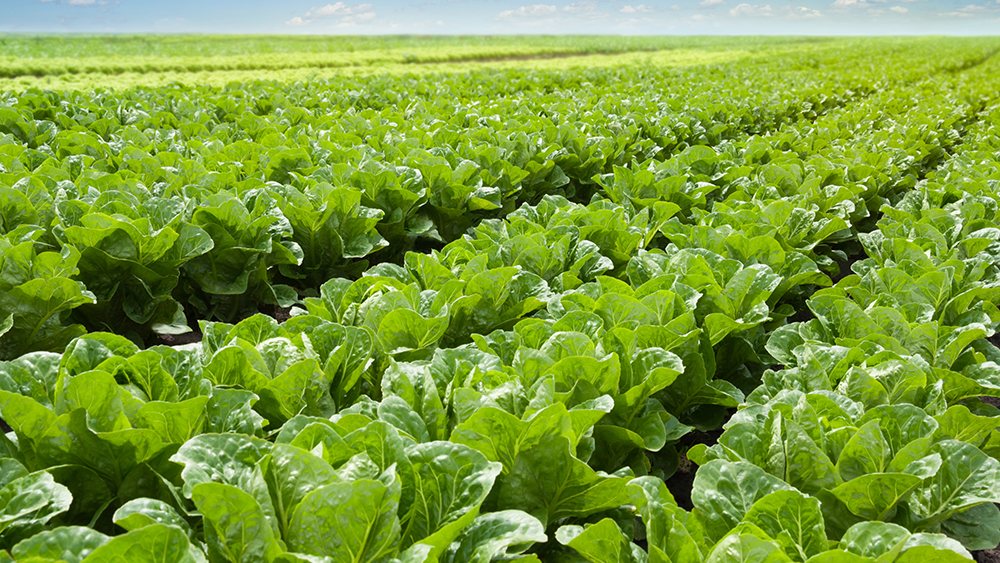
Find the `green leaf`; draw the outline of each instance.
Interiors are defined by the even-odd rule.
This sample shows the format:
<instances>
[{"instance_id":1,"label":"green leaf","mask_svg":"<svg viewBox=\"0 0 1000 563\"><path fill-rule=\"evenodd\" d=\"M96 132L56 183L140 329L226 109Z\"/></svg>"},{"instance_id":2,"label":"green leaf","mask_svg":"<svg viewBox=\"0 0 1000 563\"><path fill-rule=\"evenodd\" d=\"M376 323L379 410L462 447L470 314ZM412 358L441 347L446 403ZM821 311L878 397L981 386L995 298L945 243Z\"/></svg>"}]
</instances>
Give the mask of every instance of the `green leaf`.
<instances>
[{"instance_id":1,"label":"green leaf","mask_svg":"<svg viewBox=\"0 0 1000 563\"><path fill-rule=\"evenodd\" d=\"M13 314L9 314L3 321L0 321L0 337L1 337L12 328L13 324Z\"/></svg>"},{"instance_id":2,"label":"green leaf","mask_svg":"<svg viewBox=\"0 0 1000 563\"><path fill-rule=\"evenodd\" d=\"M658 561L652 554L656 553L676 563L700 563L703 559L699 545L701 534L700 527L690 513L680 509L662 480L651 476L635 478L629 484L632 502L646 527L646 537L651 555L651 561ZM687 529L688 524L694 527L693 531Z\"/></svg>"},{"instance_id":3,"label":"green leaf","mask_svg":"<svg viewBox=\"0 0 1000 563\"><path fill-rule=\"evenodd\" d=\"M515 459L510 473L505 479L499 493L499 505L501 509L523 509L547 526L568 515L581 517L626 504L629 498L625 480L618 478L599 475L585 463L572 455L569 440L561 436L546 436L534 447L521 451Z\"/></svg>"},{"instance_id":4,"label":"green leaf","mask_svg":"<svg viewBox=\"0 0 1000 563\"><path fill-rule=\"evenodd\" d=\"M917 529L922 530L931 528L960 512L984 502L1000 502L1000 462L988 456L973 446L954 440L943 440L930 447L930 454L940 454L943 463L937 473L924 481L913 492L908 502L911 510L918 520Z\"/></svg>"},{"instance_id":5,"label":"green leaf","mask_svg":"<svg viewBox=\"0 0 1000 563\"><path fill-rule=\"evenodd\" d=\"M514 553L522 551L532 544L548 541L541 522L526 513L516 510L506 510L480 514L464 531L456 542L452 544L442 563L488 563L498 556L510 557Z\"/></svg>"},{"instance_id":6,"label":"green leaf","mask_svg":"<svg viewBox=\"0 0 1000 563\"><path fill-rule=\"evenodd\" d=\"M471 416L456 427L451 436L451 441L467 445L481 452L491 461L501 462L506 473L512 469L516 458L519 453L536 445L548 435L564 436L575 443L577 439L573 427L573 423L565 406L561 403L556 403L537 412L528 420L524 421L513 415L494 407L486 407L479 409Z\"/></svg>"},{"instance_id":7,"label":"green leaf","mask_svg":"<svg viewBox=\"0 0 1000 563\"><path fill-rule=\"evenodd\" d=\"M64 561L68 563L80 563L96 549L107 543L112 538L89 528L77 526L70 526L42 532L20 542L12 548L11 552L13 556L20 560L32 557L39 557Z\"/></svg>"},{"instance_id":8,"label":"green leaf","mask_svg":"<svg viewBox=\"0 0 1000 563\"><path fill-rule=\"evenodd\" d=\"M207 483L220 483L232 486L255 499L275 535L279 534L279 529L267 484L257 462L271 451L272 443L246 436L235 434L201 434L184 443L169 460L184 465L181 476L184 483L183 492L189 498L193 493L194 486Z\"/></svg>"},{"instance_id":9,"label":"green leaf","mask_svg":"<svg viewBox=\"0 0 1000 563\"><path fill-rule=\"evenodd\" d=\"M751 533L738 534L734 532L721 540L709 554L706 563L781 563L791 561L777 543Z\"/></svg>"},{"instance_id":10,"label":"green leaf","mask_svg":"<svg viewBox=\"0 0 1000 563\"><path fill-rule=\"evenodd\" d=\"M206 433L235 433L253 436L260 434L264 420L252 407L259 397L252 392L240 389L217 388L212 390L211 398L206 405L205 412L206 419L204 429Z\"/></svg>"},{"instance_id":11,"label":"green leaf","mask_svg":"<svg viewBox=\"0 0 1000 563\"><path fill-rule=\"evenodd\" d=\"M196 559L192 556L191 546L184 531L177 527L161 524L156 524L136 530L114 538L96 549L84 559L82 563L196 563Z\"/></svg>"},{"instance_id":12,"label":"green leaf","mask_svg":"<svg viewBox=\"0 0 1000 563\"><path fill-rule=\"evenodd\" d=\"M795 490L786 490L772 492L755 502L742 520L754 524L777 541L793 561L804 561L826 549L827 545L826 533L819 500L804 495Z\"/></svg>"},{"instance_id":13,"label":"green leaf","mask_svg":"<svg viewBox=\"0 0 1000 563\"><path fill-rule=\"evenodd\" d=\"M211 560L235 563L263 563L274 561L283 551L266 515L253 496L231 485L219 483L201 483L192 488L191 497L204 519L205 537ZM157 526L150 526L138 531L148 530Z\"/></svg>"},{"instance_id":14,"label":"green leaf","mask_svg":"<svg viewBox=\"0 0 1000 563\"><path fill-rule=\"evenodd\" d=\"M889 561L893 561L903 548L906 539L910 536L910 532L904 528L895 524L880 522L862 522L851 527L845 534L839 544L840 549L865 557L877 559L884 558Z\"/></svg>"},{"instance_id":15,"label":"green leaf","mask_svg":"<svg viewBox=\"0 0 1000 563\"><path fill-rule=\"evenodd\" d=\"M480 506L485 500L502 468L500 463L488 461L484 455L465 445L446 442L430 442L409 447L406 451L407 456L412 464L415 483L415 500L409 512L401 543L404 548L418 541L446 548L477 515Z\"/></svg>"},{"instance_id":16,"label":"green leaf","mask_svg":"<svg viewBox=\"0 0 1000 563\"><path fill-rule=\"evenodd\" d=\"M935 434L935 438L950 438L967 443L982 449L994 437L1000 435L1000 418L988 416L977 416L971 413L965 405L953 405L945 413L935 416L940 426Z\"/></svg>"},{"instance_id":17,"label":"green leaf","mask_svg":"<svg viewBox=\"0 0 1000 563\"><path fill-rule=\"evenodd\" d=\"M556 537L559 542L570 547L578 553L587 561L591 563L637 563L641 560L633 554L633 544L622 533L615 521L610 518L606 518L597 523L583 528L579 526L563 526L556 532Z\"/></svg>"},{"instance_id":18,"label":"green leaf","mask_svg":"<svg viewBox=\"0 0 1000 563\"><path fill-rule=\"evenodd\" d=\"M891 516L893 510L900 502L905 501L912 491L922 482L922 478L915 475L888 472L862 475L840 485L833 489L832 493L843 502L851 513L866 519L880 521L885 520Z\"/></svg>"},{"instance_id":19,"label":"green leaf","mask_svg":"<svg viewBox=\"0 0 1000 563\"><path fill-rule=\"evenodd\" d=\"M861 476L884 471L891 458L889 445L882 436L879 421L872 420L860 427L843 448L837 461L837 469L842 479L849 481Z\"/></svg>"},{"instance_id":20,"label":"green leaf","mask_svg":"<svg viewBox=\"0 0 1000 563\"><path fill-rule=\"evenodd\" d=\"M157 433L164 442L169 443L181 444L202 432L206 421L205 408L210 399L207 395L193 398L186 401L172 403L156 401L147 402L140 407L137 414L137 426L148 428Z\"/></svg>"},{"instance_id":21,"label":"green leaf","mask_svg":"<svg viewBox=\"0 0 1000 563\"><path fill-rule=\"evenodd\" d=\"M408 309L394 309L384 316L378 327L376 334L383 349L389 355L410 351L420 350L435 345L441 339L448 327L449 320L447 316L429 318L425 318L415 311Z\"/></svg>"},{"instance_id":22,"label":"green leaf","mask_svg":"<svg viewBox=\"0 0 1000 563\"><path fill-rule=\"evenodd\" d=\"M397 513L400 496L400 485L393 473L387 475L388 484L381 481L364 479L328 484L307 494L292 515L287 538L289 548L293 551L327 558L334 563L367 563L394 554L400 537L401 529Z\"/></svg>"},{"instance_id":23,"label":"green leaf","mask_svg":"<svg viewBox=\"0 0 1000 563\"><path fill-rule=\"evenodd\" d=\"M833 549L817 555L809 559L806 563L875 563L875 558L866 557L840 549Z\"/></svg>"},{"instance_id":24,"label":"green leaf","mask_svg":"<svg viewBox=\"0 0 1000 563\"><path fill-rule=\"evenodd\" d=\"M179 391L177 383L168 371L163 366L163 356L158 352L151 350L143 350L128 358L128 364L132 368L128 373L129 381L139 386L151 401L177 402Z\"/></svg>"},{"instance_id":25,"label":"green leaf","mask_svg":"<svg viewBox=\"0 0 1000 563\"><path fill-rule=\"evenodd\" d=\"M893 563L968 563L970 557L948 549L940 549L935 546L927 545L922 545L906 549Z\"/></svg>"},{"instance_id":26,"label":"green leaf","mask_svg":"<svg viewBox=\"0 0 1000 563\"><path fill-rule=\"evenodd\" d=\"M85 330L79 325L64 326L58 321L61 313L95 301L94 295L83 288L81 283L66 278L61 277L50 279L33 279L15 287L0 297L0 310L7 311L13 318L12 325L0 339L0 358L13 359L24 353L36 350L60 351L74 338L83 334Z\"/></svg>"},{"instance_id":27,"label":"green leaf","mask_svg":"<svg viewBox=\"0 0 1000 563\"><path fill-rule=\"evenodd\" d=\"M190 535L191 531L187 521L180 516L172 506L160 500L147 498L132 499L120 507L114 514L112 520L119 526L128 531L132 531L157 524L166 524L180 528Z\"/></svg>"},{"instance_id":28,"label":"green leaf","mask_svg":"<svg viewBox=\"0 0 1000 563\"><path fill-rule=\"evenodd\" d=\"M956 514L941 524L941 531L959 542L967 549L971 551L990 549L994 549L1000 545L1000 508L994 503L982 503L962 512Z\"/></svg>"},{"instance_id":29,"label":"green leaf","mask_svg":"<svg viewBox=\"0 0 1000 563\"><path fill-rule=\"evenodd\" d=\"M81 465L93 470L106 482L110 490L115 492L132 470L163 451L167 445L151 430L129 428L110 432L93 432L88 425L87 414L83 409L76 409L69 414L58 417L39 441L37 447L38 460L47 466L66 465Z\"/></svg>"},{"instance_id":30,"label":"green leaf","mask_svg":"<svg viewBox=\"0 0 1000 563\"><path fill-rule=\"evenodd\" d=\"M708 538L712 541L718 541L739 523L756 502L767 495L780 490L787 490L791 487L779 479L764 472L761 468L746 462L732 462L724 460L713 460L702 466L697 471L693 485L691 497L695 508L694 512L703 524Z\"/></svg>"},{"instance_id":31,"label":"green leaf","mask_svg":"<svg viewBox=\"0 0 1000 563\"><path fill-rule=\"evenodd\" d=\"M288 524L295 509L308 493L338 479L332 467L322 459L309 452L288 444L275 444L265 465L264 476L283 536L288 534Z\"/></svg>"},{"instance_id":32,"label":"green leaf","mask_svg":"<svg viewBox=\"0 0 1000 563\"><path fill-rule=\"evenodd\" d=\"M60 381L61 387L56 397L54 412L58 415L67 414L76 409L85 409L87 426L95 432L112 432L130 428L130 424L125 412L125 407L123 403L122 391L112 375L102 371L90 371L71 377L65 377Z\"/></svg>"}]
</instances>

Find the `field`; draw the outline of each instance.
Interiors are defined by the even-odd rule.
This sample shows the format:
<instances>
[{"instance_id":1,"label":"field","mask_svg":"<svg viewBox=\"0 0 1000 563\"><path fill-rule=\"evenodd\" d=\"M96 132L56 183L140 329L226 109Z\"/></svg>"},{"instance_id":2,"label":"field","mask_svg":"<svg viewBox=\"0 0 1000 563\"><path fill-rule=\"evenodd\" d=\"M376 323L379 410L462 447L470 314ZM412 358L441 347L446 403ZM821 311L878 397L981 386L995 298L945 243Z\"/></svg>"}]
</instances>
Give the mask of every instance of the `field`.
<instances>
[{"instance_id":1,"label":"field","mask_svg":"<svg viewBox=\"0 0 1000 563\"><path fill-rule=\"evenodd\" d=\"M0 36L0 419L0 563L368 563L957 563L994 560L1000 541L1000 110L1000 38L454 37Z\"/></svg>"}]
</instances>

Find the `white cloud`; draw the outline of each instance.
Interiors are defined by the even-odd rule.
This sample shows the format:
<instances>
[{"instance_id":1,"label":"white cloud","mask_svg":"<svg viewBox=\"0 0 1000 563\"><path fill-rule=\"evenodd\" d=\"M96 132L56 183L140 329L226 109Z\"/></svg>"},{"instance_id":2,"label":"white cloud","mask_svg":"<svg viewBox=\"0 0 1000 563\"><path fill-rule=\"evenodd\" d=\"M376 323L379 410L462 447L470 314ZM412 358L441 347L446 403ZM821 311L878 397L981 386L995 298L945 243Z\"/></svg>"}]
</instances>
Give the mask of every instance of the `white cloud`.
<instances>
[{"instance_id":1,"label":"white cloud","mask_svg":"<svg viewBox=\"0 0 1000 563\"><path fill-rule=\"evenodd\" d=\"M303 16L307 19L332 18L352 15L369 11L373 6L370 4L363 4L351 6L344 4L341 0L333 4L328 4L320 8L312 8Z\"/></svg>"},{"instance_id":2,"label":"white cloud","mask_svg":"<svg viewBox=\"0 0 1000 563\"><path fill-rule=\"evenodd\" d=\"M725 0L701 0L699 3L699 7L704 9L711 8L718 6L722 6L726 4Z\"/></svg>"},{"instance_id":3,"label":"white cloud","mask_svg":"<svg viewBox=\"0 0 1000 563\"><path fill-rule=\"evenodd\" d=\"M334 4L328 4L324 6L311 8L302 16L293 17L284 23L290 27L307 25L319 19L328 19L337 20L335 26L340 27L347 27L355 25L360 22L365 22L374 19L376 15L371 4L348 5L340 0Z\"/></svg>"},{"instance_id":4,"label":"white cloud","mask_svg":"<svg viewBox=\"0 0 1000 563\"><path fill-rule=\"evenodd\" d=\"M818 10L809 8L802 6L792 7L790 6L786 8L787 16L790 19L808 19L824 17L822 13Z\"/></svg>"},{"instance_id":5,"label":"white cloud","mask_svg":"<svg viewBox=\"0 0 1000 563\"><path fill-rule=\"evenodd\" d=\"M737 6L729 11L730 15L734 17L769 17L773 15L772 8L768 5L752 5L744 3Z\"/></svg>"},{"instance_id":6,"label":"white cloud","mask_svg":"<svg viewBox=\"0 0 1000 563\"><path fill-rule=\"evenodd\" d=\"M681 6L677 4L675 4L670 7L670 10L675 11L681 11L685 9Z\"/></svg>"},{"instance_id":7,"label":"white cloud","mask_svg":"<svg viewBox=\"0 0 1000 563\"><path fill-rule=\"evenodd\" d=\"M597 11L598 3L594 0L582 0L569 4L563 7L563 12L574 15L574 17L589 20L602 19L611 16L607 13Z\"/></svg>"},{"instance_id":8,"label":"white cloud","mask_svg":"<svg viewBox=\"0 0 1000 563\"><path fill-rule=\"evenodd\" d=\"M597 0L579 0L565 5L560 8L554 5L539 4L527 6L522 6L512 10L505 10L495 16L495 20L529 25L541 22L570 22L582 20L589 21L611 18L611 14L606 12L598 11L599 5Z\"/></svg>"},{"instance_id":9,"label":"white cloud","mask_svg":"<svg viewBox=\"0 0 1000 563\"><path fill-rule=\"evenodd\" d=\"M956 10L952 12L937 14L941 16L962 17L973 17L974 15L992 11L994 8L981 5L970 4L964 7L956 9Z\"/></svg>"},{"instance_id":10,"label":"white cloud","mask_svg":"<svg viewBox=\"0 0 1000 563\"><path fill-rule=\"evenodd\" d=\"M581 0L564 6L561 10L567 13L582 14L596 11L597 7L597 2L594 0Z\"/></svg>"},{"instance_id":11,"label":"white cloud","mask_svg":"<svg viewBox=\"0 0 1000 563\"><path fill-rule=\"evenodd\" d=\"M823 17L823 14L817 10L808 8L803 6L787 6L776 9L767 4L763 5L752 5L743 3L730 10L729 14L734 17L778 17L786 19L794 20Z\"/></svg>"},{"instance_id":12,"label":"white cloud","mask_svg":"<svg viewBox=\"0 0 1000 563\"><path fill-rule=\"evenodd\" d=\"M97 2L94 0L68 0L67 4L75 6L83 6L95 4Z\"/></svg>"},{"instance_id":13,"label":"white cloud","mask_svg":"<svg viewBox=\"0 0 1000 563\"><path fill-rule=\"evenodd\" d=\"M847 10L869 8L868 13L874 15L880 15L886 13L886 9L883 7L874 8L873 4L884 4L890 2L897 3L911 3L923 0L836 0L830 5L833 10L842 12ZM910 10L898 6L887 8L893 12L902 13L906 13Z\"/></svg>"},{"instance_id":14,"label":"white cloud","mask_svg":"<svg viewBox=\"0 0 1000 563\"><path fill-rule=\"evenodd\" d=\"M516 9L503 11L498 14L495 19L502 21L517 22L532 21L545 18L554 14L557 10L556 6L550 5L534 5L530 6L522 6Z\"/></svg>"},{"instance_id":15,"label":"white cloud","mask_svg":"<svg viewBox=\"0 0 1000 563\"><path fill-rule=\"evenodd\" d=\"M619 11L622 13L632 14L633 13L651 13L655 11L652 7L642 4L634 6L628 5L622 7Z\"/></svg>"}]
</instances>

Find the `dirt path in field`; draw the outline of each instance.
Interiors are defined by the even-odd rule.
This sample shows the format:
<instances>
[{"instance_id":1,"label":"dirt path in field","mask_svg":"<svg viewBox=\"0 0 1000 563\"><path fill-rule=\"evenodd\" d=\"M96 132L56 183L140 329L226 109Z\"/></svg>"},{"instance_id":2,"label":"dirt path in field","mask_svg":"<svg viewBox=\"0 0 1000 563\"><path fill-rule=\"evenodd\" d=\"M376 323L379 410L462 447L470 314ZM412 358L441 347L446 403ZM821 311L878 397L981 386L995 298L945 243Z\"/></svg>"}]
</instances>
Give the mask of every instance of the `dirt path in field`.
<instances>
[{"instance_id":1,"label":"dirt path in field","mask_svg":"<svg viewBox=\"0 0 1000 563\"><path fill-rule=\"evenodd\" d=\"M579 52L545 53L526 55L516 55L501 57L479 58L475 57L471 57L443 60L424 60L412 62L406 64L423 65L431 65L453 63L485 63L519 61L575 58L584 57L618 55L640 53L652 53L665 51L670 49L659 49L657 50L640 50L620 52Z\"/></svg>"}]
</instances>

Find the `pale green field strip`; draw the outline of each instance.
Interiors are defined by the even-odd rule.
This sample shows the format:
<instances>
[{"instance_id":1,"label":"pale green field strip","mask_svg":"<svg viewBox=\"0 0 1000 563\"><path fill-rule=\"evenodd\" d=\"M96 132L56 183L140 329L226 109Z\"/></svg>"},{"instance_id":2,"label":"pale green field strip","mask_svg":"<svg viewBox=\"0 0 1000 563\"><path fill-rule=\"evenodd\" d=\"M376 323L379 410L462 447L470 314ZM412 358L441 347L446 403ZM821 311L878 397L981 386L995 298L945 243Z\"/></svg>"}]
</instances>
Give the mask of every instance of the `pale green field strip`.
<instances>
[{"instance_id":1,"label":"pale green field strip","mask_svg":"<svg viewBox=\"0 0 1000 563\"><path fill-rule=\"evenodd\" d=\"M492 36L395 36L196 35L82 35L74 34L32 35L0 33L0 56L23 59L156 57L161 58L192 57L219 57L274 54L321 54L372 51L482 48L489 49L532 47L607 54L625 52L688 48L709 50L750 49L754 50L779 45L828 43L835 39L819 37L796 37L654 36L514 35Z\"/></svg>"},{"instance_id":2,"label":"pale green field strip","mask_svg":"<svg viewBox=\"0 0 1000 563\"><path fill-rule=\"evenodd\" d=\"M524 46L505 46L501 47L457 47L353 51L344 51L329 53L273 53L224 56L141 56L30 58L0 57L0 74L7 77L76 74L108 74L174 72L264 70L307 68L331 68L413 63L441 62L552 55L589 54L585 50L569 47Z\"/></svg>"},{"instance_id":3,"label":"pale green field strip","mask_svg":"<svg viewBox=\"0 0 1000 563\"><path fill-rule=\"evenodd\" d=\"M440 54L438 60L430 53L421 56L417 64L404 62L401 54L357 53L341 53L323 56L290 57L286 55L261 58L259 66L252 68L239 68L235 62L229 68L203 59L186 67L182 66L179 58L159 59L164 70L133 70L110 74L102 70L70 73L21 76L0 79L0 90L21 90L33 87L49 89L73 89L155 87L176 83L221 86L231 83L259 80L297 81L321 78L337 74L358 75L381 74L460 72L486 68L497 69L523 68L537 70L560 70L582 68L610 68L618 66L642 66L679 67L722 63L750 57L775 55L775 51L760 53L739 49L723 51L711 51L695 49L674 49L649 52L634 52L608 55L561 52L576 56L552 57L553 51L529 49L487 50L475 49L459 50L449 49L453 61ZM233 57L250 65L250 57ZM91 68L84 62L78 62L79 68ZM463 51L467 51L465 57L456 57ZM491 59L482 61L468 59ZM286 61L291 66L282 66Z\"/></svg>"}]
</instances>

